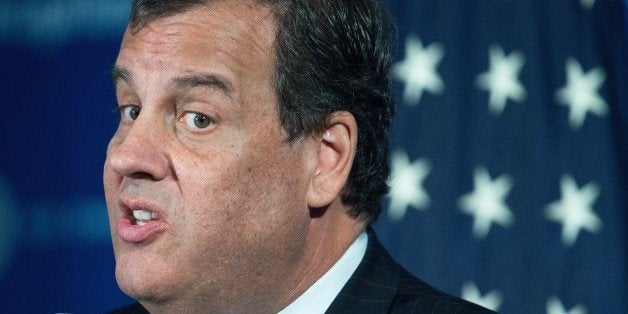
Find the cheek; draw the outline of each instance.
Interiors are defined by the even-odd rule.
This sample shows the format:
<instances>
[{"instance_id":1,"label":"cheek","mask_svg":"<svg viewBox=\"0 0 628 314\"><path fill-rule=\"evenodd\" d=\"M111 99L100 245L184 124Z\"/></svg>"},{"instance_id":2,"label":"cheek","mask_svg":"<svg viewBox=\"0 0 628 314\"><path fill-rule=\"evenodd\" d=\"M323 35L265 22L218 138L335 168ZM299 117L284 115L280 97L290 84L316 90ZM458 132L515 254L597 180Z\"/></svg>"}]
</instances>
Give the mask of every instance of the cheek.
<instances>
[{"instance_id":1,"label":"cheek","mask_svg":"<svg viewBox=\"0 0 628 314\"><path fill-rule=\"evenodd\" d=\"M219 242L231 242L235 239L246 241L248 237L264 237L274 229L281 228L302 211L306 214L305 187L302 179L300 162L285 157L286 154L273 155L269 152L257 152L244 156L235 157L218 162L215 158L211 164L196 163L196 167L188 167L178 176L185 203L185 221L194 237L209 238L213 240L223 239Z\"/></svg>"},{"instance_id":2,"label":"cheek","mask_svg":"<svg viewBox=\"0 0 628 314\"><path fill-rule=\"evenodd\" d=\"M234 159L220 163L214 167L202 167L192 168L180 177L180 182L186 209L186 219L191 219L195 221L194 225L227 228L258 215L264 211L262 201L267 198L273 197L272 193L268 193L267 189L271 184L272 170L258 162L254 160Z\"/></svg>"}]
</instances>

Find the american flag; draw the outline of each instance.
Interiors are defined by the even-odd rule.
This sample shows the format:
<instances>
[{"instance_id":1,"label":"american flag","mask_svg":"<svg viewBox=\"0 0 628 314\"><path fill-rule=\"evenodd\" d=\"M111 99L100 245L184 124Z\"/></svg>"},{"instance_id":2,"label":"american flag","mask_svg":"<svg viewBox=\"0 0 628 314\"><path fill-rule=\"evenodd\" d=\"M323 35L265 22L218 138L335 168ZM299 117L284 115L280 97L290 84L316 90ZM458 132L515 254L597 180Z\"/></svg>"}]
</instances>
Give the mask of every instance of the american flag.
<instances>
[{"instance_id":1,"label":"american flag","mask_svg":"<svg viewBox=\"0 0 628 314\"><path fill-rule=\"evenodd\" d=\"M396 259L421 278L446 291L506 313L628 313L627 237L628 221L628 85L626 0L527 0L463 0L457 1L387 0L398 23L399 35L393 70L397 109L392 141L393 192L383 200L384 210L374 228ZM113 260L101 180L104 149L118 121L109 71L117 53L129 10L129 0L0 0L0 106L2 149L0 165L0 313L102 313L132 301L118 289L113 274Z\"/></svg>"},{"instance_id":2,"label":"american flag","mask_svg":"<svg viewBox=\"0 0 628 314\"><path fill-rule=\"evenodd\" d=\"M376 232L398 261L421 278L446 291L503 313L628 313L627 235L628 217L628 60L624 8L622 1L582 0L522 1L513 0L443 1L389 0L388 4L397 22L399 41L392 70L397 108L391 142L391 192L383 202L384 210L375 225Z\"/></svg>"}]
</instances>

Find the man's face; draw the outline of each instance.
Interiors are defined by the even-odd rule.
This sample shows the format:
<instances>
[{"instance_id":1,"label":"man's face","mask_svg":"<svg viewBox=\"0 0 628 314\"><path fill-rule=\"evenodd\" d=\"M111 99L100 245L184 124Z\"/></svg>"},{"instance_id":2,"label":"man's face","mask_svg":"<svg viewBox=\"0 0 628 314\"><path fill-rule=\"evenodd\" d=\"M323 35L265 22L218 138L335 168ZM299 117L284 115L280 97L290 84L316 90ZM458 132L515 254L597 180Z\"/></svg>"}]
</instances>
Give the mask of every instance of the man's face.
<instances>
[{"instance_id":1,"label":"man's face","mask_svg":"<svg viewBox=\"0 0 628 314\"><path fill-rule=\"evenodd\" d=\"M156 19L135 33L126 31L116 63L116 93L121 112L121 122L109 145L104 170L104 185L116 262L116 277L121 288L128 294L138 299L157 303L193 295L199 298L220 298L225 303L232 302L228 296L246 293L254 304L254 296L281 292L253 290L260 287L274 288L281 279L289 278L296 262L301 258L308 226L306 195L311 173L312 144L307 140L287 145L278 118L275 97L272 86L273 42L275 31L273 15L264 7L231 2L216 2L172 17Z\"/></svg>"}]
</instances>

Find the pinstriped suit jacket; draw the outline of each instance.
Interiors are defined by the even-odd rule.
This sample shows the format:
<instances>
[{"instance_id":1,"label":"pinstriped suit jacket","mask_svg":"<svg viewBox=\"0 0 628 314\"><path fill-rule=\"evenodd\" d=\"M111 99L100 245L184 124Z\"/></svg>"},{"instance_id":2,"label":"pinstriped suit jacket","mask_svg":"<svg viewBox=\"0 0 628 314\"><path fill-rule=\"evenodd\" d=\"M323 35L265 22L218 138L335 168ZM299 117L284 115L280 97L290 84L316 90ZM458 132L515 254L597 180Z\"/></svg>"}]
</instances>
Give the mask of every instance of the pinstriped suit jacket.
<instances>
[{"instance_id":1,"label":"pinstriped suit jacket","mask_svg":"<svg viewBox=\"0 0 628 314\"><path fill-rule=\"evenodd\" d=\"M418 279L395 262L385 250L376 237L373 229L368 229L369 242L364 258L352 276L328 309L326 313L493 313L493 312L459 298L441 292Z\"/></svg>"},{"instance_id":2,"label":"pinstriped suit jacket","mask_svg":"<svg viewBox=\"0 0 628 314\"><path fill-rule=\"evenodd\" d=\"M328 309L326 313L429 313L493 313L493 312L461 299L451 296L439 291L418 279L404 269L391 258L376 237L374 231L370 227L367 231L369 237L368 246L364 258L352 276ZM115 310L109 313L124 314L138 314L148 313L138 302L126 307Z\"/></svg>"}]
</instances>

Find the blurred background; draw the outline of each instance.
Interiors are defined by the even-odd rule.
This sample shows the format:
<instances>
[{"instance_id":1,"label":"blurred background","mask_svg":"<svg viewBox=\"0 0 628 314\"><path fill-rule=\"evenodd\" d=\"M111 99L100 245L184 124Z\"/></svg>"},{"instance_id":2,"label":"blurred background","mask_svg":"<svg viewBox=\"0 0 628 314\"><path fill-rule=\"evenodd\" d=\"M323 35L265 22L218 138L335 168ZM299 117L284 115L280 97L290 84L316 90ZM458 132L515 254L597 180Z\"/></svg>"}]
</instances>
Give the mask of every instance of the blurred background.
<instances>
[{"instance_id":1,"label":"blurred background","mask_svg":"<svg viewBox=\"0 0 628 314\"><path fill-rule=\"evenodd\" d=\"M628 108L627 1L599 0L522 1L516 0L440 1L388 0L388 4L398 23L398 40L393 69L395 98L398 108L391 139L392 193L383 202L384 210L374 227L395 258L418 276L448 292L506 313L628 313L627 235L628 217ZM0 313L101 313L132 301L117 289L101 176L107 142L116 128L118 118L110 74L127 20L130 0L0 0L0 269Z\"/></svg>"}]
</instances>

